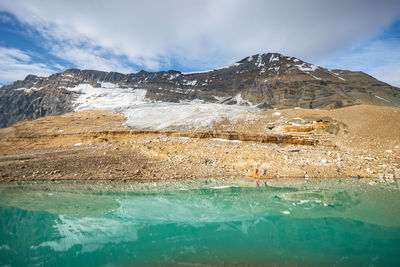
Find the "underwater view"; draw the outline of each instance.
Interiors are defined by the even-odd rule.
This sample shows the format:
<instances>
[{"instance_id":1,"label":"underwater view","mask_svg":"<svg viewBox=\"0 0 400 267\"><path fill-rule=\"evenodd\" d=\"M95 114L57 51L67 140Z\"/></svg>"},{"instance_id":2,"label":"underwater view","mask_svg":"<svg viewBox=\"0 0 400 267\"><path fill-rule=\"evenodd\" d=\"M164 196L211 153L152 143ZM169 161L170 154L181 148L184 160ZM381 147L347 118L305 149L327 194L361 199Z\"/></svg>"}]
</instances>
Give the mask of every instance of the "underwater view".
<instances>
[{"instance_id":1,"label":"underwater view","mask_svg":"<svg viewBox=\"0 0 400 267\"><path fill-rule=\"evenodd\" d=\"M0 185L0 266L147 266L158 265L201 266L237 265L320 266L324 265L347 266L400 266L400 189L397 182L381 183L368 179L337 179L274 181L262 182L257 186L254 181L222 179L214 180L116 185L64 184L48 184Z\"/></svg>"}]
</instances>

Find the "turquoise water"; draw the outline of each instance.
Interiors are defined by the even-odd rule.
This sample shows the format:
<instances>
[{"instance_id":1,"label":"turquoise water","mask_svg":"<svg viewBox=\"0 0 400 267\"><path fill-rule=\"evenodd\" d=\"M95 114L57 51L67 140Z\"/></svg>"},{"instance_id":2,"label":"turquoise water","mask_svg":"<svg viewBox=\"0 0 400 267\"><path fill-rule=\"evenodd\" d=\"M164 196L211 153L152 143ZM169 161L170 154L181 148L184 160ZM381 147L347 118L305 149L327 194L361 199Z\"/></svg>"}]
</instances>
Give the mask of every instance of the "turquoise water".
<instances>
[{"instance_id":1,"label":"turquoise water","mask_svg":"<svg viewBox=\"0 0 400 267\"><path fill-rule=\"evenodd\" d=\"M71 184L0 185L0 265L23 266L136 266L167 265L176 266L209 265L318 266L328 265L343 266L400 266L400 190L397 183L383 184L366 180L335 180L309 181L274 181L265 186L256 187L253 182L236 180L127 185L123 186Z\"/></svg>"}]
</instances>

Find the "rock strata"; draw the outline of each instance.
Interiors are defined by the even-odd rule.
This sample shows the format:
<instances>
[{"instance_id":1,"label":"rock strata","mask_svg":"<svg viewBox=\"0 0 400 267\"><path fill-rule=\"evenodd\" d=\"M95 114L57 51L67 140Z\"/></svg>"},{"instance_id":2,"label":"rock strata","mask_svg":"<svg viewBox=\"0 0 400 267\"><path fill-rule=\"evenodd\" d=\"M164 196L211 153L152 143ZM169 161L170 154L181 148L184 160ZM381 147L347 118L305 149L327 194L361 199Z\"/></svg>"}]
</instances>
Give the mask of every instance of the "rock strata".
<instances>
[{"instance_id":1,"label":"rock strata","mask_svg":"<svg viewBox=\"0 0 400 267\"><path fill-rule=\"evenodd\" d=\"M52 116L17 123L12 127L0 129L0 182L73 181L82 181L116 183L189 179L214 179L228 177L249 178L256 168L260 170L266 169L269 177L279 179L298 178L305 179L338 177L351 179L370 178L386 183L391 183L400 177L400 126L397 122L400 118L400 109L387 107L365 106L357 106L334 110L282 110L279 117L271 115L275 111L266 111L245 115L238 121L228 125L222 123L214 126L212 130L206 128L191 132L183 131L171 131L135 130L123 128L124 116L104 111L89 111L69 113L61 116ZM269 136L281 136L287 138L281 140L315 140L311 145L300 142L263 142ZM266 125L274 125L273 130L267 129ZM307 125L315 125L311 131ZM332 126L338 130L331 131ZM290 132L286 127L290 124Z\"/></svg>"}]
</instances>

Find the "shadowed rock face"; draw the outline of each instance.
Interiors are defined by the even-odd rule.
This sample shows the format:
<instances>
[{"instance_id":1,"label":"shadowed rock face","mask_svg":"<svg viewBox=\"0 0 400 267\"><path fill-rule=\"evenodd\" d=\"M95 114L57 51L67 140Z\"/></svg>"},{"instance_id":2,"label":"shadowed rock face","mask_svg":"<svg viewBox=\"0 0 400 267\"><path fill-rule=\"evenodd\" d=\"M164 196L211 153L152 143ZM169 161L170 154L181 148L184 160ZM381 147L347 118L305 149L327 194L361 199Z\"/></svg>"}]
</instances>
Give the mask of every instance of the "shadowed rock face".
<instances>
[{"instance_id":1,"label":"shadowed rock face","mask_svg":"<svg viewBox=\"0 0 400 267\"><path fill-rule=\"evenodd\" d=\"M206 102L227 104L256 105L260 108L291 108L295 107L310 108L334 108L362 104L400 106L400 89L379 81L365 73L339 70L330 70L307 63L293 57L289 57L274 53L267 53L247 57L236 63L227 67L206 72L192 73L182 73L178 71L171 71L151 72L141 71L137 73L127 74L89 70L70 69L47 77L41 77L29 75L22 81L17 81L10 85L3 86L0 90L0 127L6 127L24 119L31 119L51 115L58 115L73 111L73 100L80 94L64 89L74 87L80 84L89 84L95 87L101 87L103 82L117 84L121 88L134 88L147 90L146 98L151 101L175 102L198 99Z\"/></svg>"},{"instance_id":2,"label":"shadowed rock face","mask_svg":"<svg viewBox=\"0 0 400 267\"><path fill-rule=\"evenodd\" d=\"M45 89L37 91L32 91L28 92L13 90L0 90L0 127L6 127L11 125L18 121L26 119L34 119L45 116L54 115L61 115L73 111L72 102L74 96L71 92L57 88L52 89Z\"/></svg>"}]
</instances>

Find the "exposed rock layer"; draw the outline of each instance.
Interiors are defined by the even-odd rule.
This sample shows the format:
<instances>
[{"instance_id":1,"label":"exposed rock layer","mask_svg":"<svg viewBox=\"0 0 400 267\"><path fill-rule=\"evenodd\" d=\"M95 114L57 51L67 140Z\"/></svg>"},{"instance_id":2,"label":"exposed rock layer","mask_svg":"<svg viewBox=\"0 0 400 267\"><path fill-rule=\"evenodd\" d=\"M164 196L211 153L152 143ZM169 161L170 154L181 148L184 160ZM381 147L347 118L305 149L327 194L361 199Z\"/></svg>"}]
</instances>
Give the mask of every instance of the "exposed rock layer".
<instances>
[{"instance_id":1,"label":"exposed rock layer","mask_svg":"<svg viewBox=\"0 0 400 267\"><path fill-rule=\"evenodd\" d=\"M8 128L0 129L0 182L87 180L103 182L119 182L182 179L197 179L227 177L247 177L257 168L261 170L267 169L269 175L278 178L298 177L305 178L360 177L378 178L385 183L400 177L400 123L400 108L365 106L364 105L332 110L296 110L292 109L282 110L280 116L272 115L274 111L267 111L245 114L237 123L216 125L211 132L204 129L197 132L166 132L125 129L122 125L125 119L122 115L103 111L89 111L69 113L61 116L51 116L31 121L20 122ZM299 140L319 140L313 145L305 145L301 143L266 143L261 139L239 142L228 141L240 137L244 138L266 136L282 136ZM286 126L298 130L288 134ZM311 124L316 126L310 131L300 131L308 128ZM267 125L274 125L272 129L266 129Z\"/></svg>"}]
</instances>

